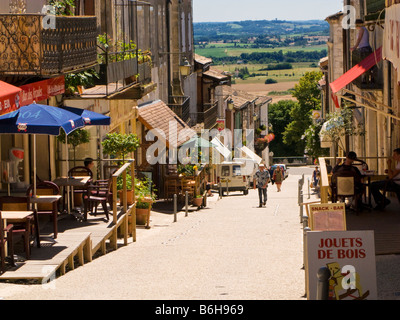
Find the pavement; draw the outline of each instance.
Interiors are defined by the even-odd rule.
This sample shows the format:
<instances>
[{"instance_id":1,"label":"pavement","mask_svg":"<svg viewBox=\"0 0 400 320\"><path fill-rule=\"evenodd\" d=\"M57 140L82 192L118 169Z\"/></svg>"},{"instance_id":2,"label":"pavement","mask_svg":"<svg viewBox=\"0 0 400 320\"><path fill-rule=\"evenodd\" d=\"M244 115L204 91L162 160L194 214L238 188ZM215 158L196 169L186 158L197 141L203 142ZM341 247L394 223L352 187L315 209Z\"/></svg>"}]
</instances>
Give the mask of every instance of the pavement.
<instances>
[{"instance_id":1,"label":"pavement","mask_svg":"<svg viewBox=\"0 0 400 320\"><path fill-rule=\"evenodd\" d=\"M268 191L268 200L266 208L258 208L258 192L252 189L247 196L234 192L220 200L217 194L208 199L206 208L197 211L193 206L186 217L184 211L177 213L177 222L174 222L174 216L168 208L162 206L151 214L151 229L138 228L137 233L137 241L93 260L92 262L69 272L47 285L28 285L24 283L0 283L0 298L7 300L70 300L113 300L305 300L305 273L303 267L303 231L299 213L297 188L300 170L293 170L287 180L283 183L282 192L277 192L276 187L270 185ZM379 299L399 299L400 284L399 256L378 256L377 261L377 272ZM308 201L316 200L318 195L310 194ZM304 192L308 195L306 181Z\"/></svg>"}]
</instances>

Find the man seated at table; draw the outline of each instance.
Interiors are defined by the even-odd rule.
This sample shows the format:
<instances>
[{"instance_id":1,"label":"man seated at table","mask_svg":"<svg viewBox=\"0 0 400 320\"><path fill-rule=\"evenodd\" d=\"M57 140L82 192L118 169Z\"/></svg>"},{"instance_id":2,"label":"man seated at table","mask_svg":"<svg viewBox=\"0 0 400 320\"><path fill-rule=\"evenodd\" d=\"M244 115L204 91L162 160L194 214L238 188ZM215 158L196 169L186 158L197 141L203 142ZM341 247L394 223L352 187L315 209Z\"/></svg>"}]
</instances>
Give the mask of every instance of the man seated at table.
<instances>
[{"instance_id":1,"label":"man seated at table","mask_svg":"<svg viewBox=\"0 0 400 320\"><path fill-rule=\"evenodd\" d=\"M389 173L388 174L388 179L380 181L376 181L371 184L371 192L374 198L374 200L377 205L375 208L377 210L383 210L386 206L390 204L390 200L385 197L381 192L381 190L385 190L388 192L396 192L396 193L400 192L400 148L396 148L393 152L392 158L387 160L388 168L385 172ZM392 162L394 159L397 163L394 169L392 169Z\"/></svg>"},{"instance_id":2,"label":"man seated at table","mask_svg":"<svg viewBox=\"0 0 400 320\"><path fill-rule=\"evenodd\" d=\"M356 153L350 150L346 156L345 160L343 164L339 164L340 162L333 168L332 172L333 176L339 176L343 173L343 176L354 176L354 189L356 197L355 198L356 203L356 207L360 209L361 207L361 196L364 192L363 176L362 175L358 168L352 164L356 161L361 161L357 157Z\"/></svg>"},{"instance_id":3,"label":"man seated at table","mask_svg":"<svg viewBox=\"0 0 400 320\"><path fill-rule=\"evenodd\" d=\"M89 158L85 158L84 162L84 166L90 170L92 171L92 169L94 166L94 161L93 159L88 157Z\"/></svg>"}]
</instances>

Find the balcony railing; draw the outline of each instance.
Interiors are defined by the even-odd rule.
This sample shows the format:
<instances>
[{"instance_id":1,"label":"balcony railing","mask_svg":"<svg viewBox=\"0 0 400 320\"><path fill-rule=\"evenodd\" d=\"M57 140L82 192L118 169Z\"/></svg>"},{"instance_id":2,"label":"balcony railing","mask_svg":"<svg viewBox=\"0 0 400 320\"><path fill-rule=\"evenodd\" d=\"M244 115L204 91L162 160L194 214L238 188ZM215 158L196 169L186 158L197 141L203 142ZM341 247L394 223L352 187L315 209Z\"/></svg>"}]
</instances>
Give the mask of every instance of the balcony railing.
<instances>
[{"instance_id":1,"label":"balcony railing","mask_svg":"<svg viewBox=\"0 0 400 320\"><path fill-rule=\"evenodd\" d=\"M205 111L203 112L198 112L194 114L190 114L192 118L197 119L197 123L204 123L204 128L206 129L210 129L214 127L217 123L218 115L218 101L216 101L216 102L208 104L204 104L204 107Z\"/></svg>"},{"instance_id":2,"label":"balcony railing","mask_svg":"<svg viewBox=\"0 0 400 320\"><path fill-rule=\"evenodd\" d=\"M356 86L360 89L365 90L383 90L383 72L381 68L374 66L352 82ZM356 49L352 54L352 65L353 67L358 64L362 62L370 53L361 53Z\"/></svg>"},{"instance_id":3,"label":"balcony railing","mask_svg":"<svg viewBox=\"0 0 400 320\"><path fill-rule=\"evenodd\" d=\"M97 46L96 48L97 26L96 17L75 17L55 16L55 28L44 29L42 22L45 16L41 14L0 14L0 74L7 75L30 75L49 76L81 70L92 67L97 64Z\"/></svg>"},{"instance_id":4,"label":"balcony railing","mask_svg":"<svg viewBox=\"0 0 400 320\"><path fill-rule=\"evenodd\" d=\"M170 96L168 105L172 111L186 123L189 123L190 119L190 97L184 96Z\"/></svg>"}]
</instances>

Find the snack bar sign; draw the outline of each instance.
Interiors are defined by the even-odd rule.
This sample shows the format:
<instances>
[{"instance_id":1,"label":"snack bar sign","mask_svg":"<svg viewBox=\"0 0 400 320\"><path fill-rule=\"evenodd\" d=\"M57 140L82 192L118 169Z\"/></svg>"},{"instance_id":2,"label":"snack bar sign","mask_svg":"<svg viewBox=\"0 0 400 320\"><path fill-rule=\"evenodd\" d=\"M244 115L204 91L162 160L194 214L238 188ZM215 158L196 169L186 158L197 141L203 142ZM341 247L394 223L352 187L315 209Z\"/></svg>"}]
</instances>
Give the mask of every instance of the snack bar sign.
<instances>
[{"instance_id":1,"label":"snack bar sign","mask_svg":"<svg viewBox=\"0 0 400 320\"><path fill-rule=\"evenodd\" d=\"M306 262L307 282L307 296L309 300L315 300L317 296L318 279L317 275L320 268L328 268L330 272L329 282L329 299L334 300L377 300L376 271L374 233L373 231L311 231L307 233L307 258Z\"/></svg>"}]
</instances>

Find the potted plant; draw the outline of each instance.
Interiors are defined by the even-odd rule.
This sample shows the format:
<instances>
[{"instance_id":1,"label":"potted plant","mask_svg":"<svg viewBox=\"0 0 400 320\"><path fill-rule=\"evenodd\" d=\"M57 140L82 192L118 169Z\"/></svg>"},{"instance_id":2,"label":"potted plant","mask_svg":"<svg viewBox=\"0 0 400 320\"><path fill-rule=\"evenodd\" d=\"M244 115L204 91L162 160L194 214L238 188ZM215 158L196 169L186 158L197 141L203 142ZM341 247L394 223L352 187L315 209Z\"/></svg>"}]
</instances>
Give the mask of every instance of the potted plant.
<instances>
[{"instance_id":1,"label":"potted plant","mask_svg":"<svg viewBox=\"0 0 400 320\"><path fill-rule=\"evenodd\" d=\"M126 177L127 198L127 203L128 205L132 205L134 202L133 198L134 199L133 195L134 195L132 187L132 179L130 174L127 174ZM120 175L117 179L117 186L118 196L120 200L121 204L122 204L124 200L123 187L123 177L121 176Z\"/></svg>"},{"instance_id":2,"label":"potted plant","mask_svg":"<svg viewBox=\"0 0 400 320\"><path fill-rule=\"evenodd\" d=\"M83 88L88 87L92 87L95 83L95 79L99 79L99 76L94 69L89 69L91 70L84 71L77 73L72 73L65 75L65 87L66 95L69 96L73 96L77 94L79 95L83 93Z\"/></svg>"},{"instance_id":3,"label":"potted plant","mask_svg":"<svg viewBox=\"0 0 400 320\"><path fill-rule=\"evenodd\" d=\"M122 166L125 161L125 157L130 153L134 152L140 145L139 140L136 134L130 134L112 133L107 135L105 139L102 143L103 153L109 155L113 157L122 157Z\"/></svg>"},{"instance_id":4,"label":"potted plant","mask_svg":"<svg viewBox=\"0 0 400 320\"><path fill-rule=\"evenodd\" d=\"M202 195L198 195L194 198L193 199L193 205L199 207L201 207L203 203L203 197Z\"/></svg>"},{"instance_id":5,"label":"potted plant","mask_svg":"<svg viewBox=\"0 0 400 320\"><path fill-rule=\"evenodd\" d=\"M139 140L136 134L130 134L112 133L107 135L105 139L102 143L103 153L109 155L113 157L122 157L122 162L118 160L118 165L122 165L125 163L125 159L128 154L134 152L139 146ZM127 172L126 184L127 182L127 196L128 204L133 204L133 198L132 180L131 175ZM122 190L123 188L123 181L121 176L117 182L117 189L120 195L119 197L121 202L123 202ZM129 201L130 197L132 200Z\"/></svg>"},{"instance_id":6,"label":"potted plant","mask_svg":"<svg viewBox=\"0 0 400 320\"><path fill-rule=\"evenodd\" d=\"M339 111L333 112L328 114L326 121L322 126L321 130L319 134L320 138L322 142L331 142L333 147L334 155L334 163L336 163L337 152L339 146L346 151L346 146L344 145L342 140L347 136L361 136L365 135L365 130L362 124L354 125L353 116L353 110L347 106L343 106Z\"/></svg>"},{"instance_id":7,"label":"potted plant","mask_svg":"<svg viewBox=\"0 0 400 320\"><path fill-rule=\"evenodd\" d=\"M146 225L149 220L150 216L151 207L153 203L156 199L156 196L154 186L149 178L143 179L135 179L135 184L136 206L136 221L137 225Z\"/></svg>"}]
</instances>

